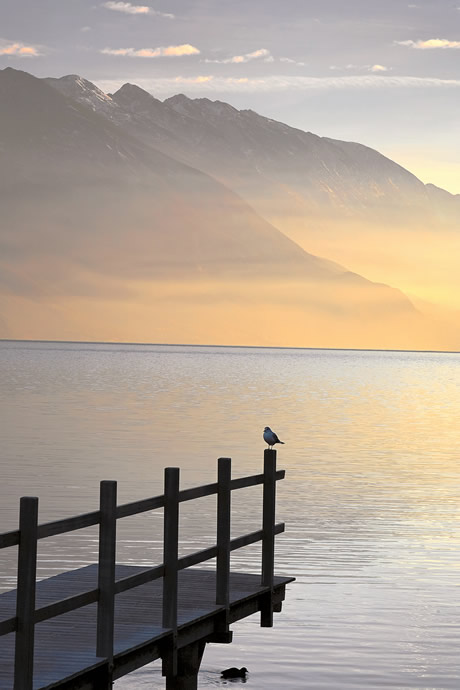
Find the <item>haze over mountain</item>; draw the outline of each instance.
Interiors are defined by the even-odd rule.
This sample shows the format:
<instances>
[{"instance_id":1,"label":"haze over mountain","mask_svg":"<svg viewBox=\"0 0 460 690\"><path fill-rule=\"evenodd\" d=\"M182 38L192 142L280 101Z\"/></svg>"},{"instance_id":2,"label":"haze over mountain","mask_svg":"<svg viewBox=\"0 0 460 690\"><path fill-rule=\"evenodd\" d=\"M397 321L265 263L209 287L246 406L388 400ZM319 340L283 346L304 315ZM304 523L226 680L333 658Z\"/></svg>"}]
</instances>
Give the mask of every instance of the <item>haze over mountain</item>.
<instances>
[{"instance_id":1,"label":"haze over mountain","mask_svg":"<svg viewBox=\"0 0 460 690\"><path fill-rule=\"evenodd\" d=\"M116 237L124 250L142 255L143 268L135 271L149 277L176 269L179 273L202 272L213 274L226 270L243 274L247 266L252 275L261 269L281 274L286 271L322 278L335 277L340 270L308 254L261 218L235 194L207 175L140 143L92 111L66 98L44 83L25 73L6 70L2 73L0 128L2 135L2 190L7 192L2 199L4 217L8 218L7 234L13 244L22 235L36 237L41 231L53 234L54 247L74 248L87 238L91 243L92 252L85 260L99 268L98 249L103 249L106 271L110 265L109 257ZM35 213L32 227L24 218ZM100 247L110 233L110 243ZM148 248L149 256L142 253Z\"/></svg>"},{"instance_id":2,"label":"haze over mountain","mask_svg":"<svg viewBox=\"0 0 460 690\"><path fill-rule=\"evenodd\" d=\"M367 280L336 263L308 253L269 222L272 217L291 214L300 196L302 212L311 224L324 206L348 213L365 210L371 198L385 209L410 208L409 199L437 214L433 191L397 165L363 146L319 138L223 103L175 97L162 103L135 86L127 85L110 97L79 76L42 80L9 68L0 72L0 137L1 267L0 326L2 337L58 338L366 347L452 347L452 335L433 330L433 321L422 316L399 290ZM446 203L442 191L436 193L438 207Z\"/></svg>"},{"instance_id":3,"label":"haze over mountain","mask_svg":"<svg viewBox=\"0 0 460 690\"><path fill-rule=\"evenodd\" d=\"M203 98L191 99L179 94L162 102L135 85L126 84L110 97L94 85L73 75L48 81L78 101L83 102L118 124L144 142L215 177L243 197L259 214L308 251L327 257L375 280L393 284L426 300L433 300L449 308L460 308L460 280L456 259L460 251L460 195L453 195L430 184L424 184L411 173L371 148L355 143L317 136L261 116L250 110L239 111L228 104Z\"/></svg>"},{"instance_id":4,"label":"haze over mountain","mask_svg":"<svg viewBox=\"0 0 460 690\"><path fill-rule=\"evenodd\" d=\"M136 137L160 150L211 174L230 186L253 203L261 204L267 214L267 187L278 190L279 204L284 194L291 207L296 195L311 208L315 206L345 213L375 211L375 206L386 213L407 208L413 214L414 210L430 208L434 216L448 199L456 199L451 195L441 197L432 185L425 185L412 174L376 151L360 144L320 137L262 116L250 110L238 110L226 103L205 98L191 99L181 93L162 102L135 85L125 84L113 95L105 94L93 84L74 74L58 79L46 79L48 83L68 96L85 104L133 133ZM460 210L460 196L456 201Z\"/></svg>"}]
</instances>

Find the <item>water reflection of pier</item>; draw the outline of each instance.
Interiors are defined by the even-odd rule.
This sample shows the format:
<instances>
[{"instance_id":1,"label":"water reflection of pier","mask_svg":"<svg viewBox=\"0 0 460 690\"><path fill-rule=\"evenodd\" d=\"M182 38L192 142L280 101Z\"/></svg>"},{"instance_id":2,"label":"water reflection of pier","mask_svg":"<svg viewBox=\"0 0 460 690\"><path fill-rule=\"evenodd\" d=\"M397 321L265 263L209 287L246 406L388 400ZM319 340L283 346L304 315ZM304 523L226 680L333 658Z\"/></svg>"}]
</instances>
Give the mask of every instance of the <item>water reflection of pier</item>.
<instances>
[{"instance_id":1,"label":"water reflection of pier","mask_svg":"<svg viewBox=\"0 0 460 690\"><path fill-rule=\"evenodd\" d=\"M275 524L276 481L284 478L284 471L276 471L276 451L265 450L263 474L231 479L231 459L218 459L218 482L180 491L178 468L165 468L164 495L117 506L117 484L113 481L100 482L100 510L49 523L38 525L38 497L21 498L19 529L0 535L0 548L19 546L17 590L0 594L0 687L4 690L109 690L113 681L161 657L167 689L192 690L197 687L197 676L206 642L231 643L230 624L259 611L263 628L273 626L273 612L281 610L286 584L294 579L274 576L274 536L284 531L284 524ZM99 559L97 563L36 582L37 540L81 529L99 524ZM116 564L116 520L161 508L164 512L163 564L150 568ZM179 558L179 507L182 502L217 495L217 545ZM233 539L230 535L232 490L263 485L262 529ZM262 545L261 575L230 571L230 552L260 541ZM191 568L215 558L215 570Z\"/></svg>"}]
</instances>

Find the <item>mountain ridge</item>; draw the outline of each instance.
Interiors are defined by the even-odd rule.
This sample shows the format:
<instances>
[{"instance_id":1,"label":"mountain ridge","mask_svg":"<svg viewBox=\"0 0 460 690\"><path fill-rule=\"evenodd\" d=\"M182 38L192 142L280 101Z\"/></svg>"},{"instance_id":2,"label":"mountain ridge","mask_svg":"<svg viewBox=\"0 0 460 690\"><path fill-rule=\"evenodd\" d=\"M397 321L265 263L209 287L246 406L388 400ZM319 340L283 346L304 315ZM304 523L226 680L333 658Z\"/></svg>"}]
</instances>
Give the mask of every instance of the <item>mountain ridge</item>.
<instances>
[{"instance_id":1,"label":"mountain ridge","mask_svg":"<svg viewBox=\"0 0 460 690\"><path fill-rule=\"evenodd\" d=\"M275 266L277 262L288 261L291 272L297 261L301 266L307 261L315 279L331 274L331 264L306 252L264 220L259 220L253 210L230 191L204 173L170 157L160 151L140 146L137 139L121 131L97 111L92 113L81 102L82 110L76 110L70 97L49 86L46 80L39 80L27 73L9 69L0 82L0 93L5 96L0 114L0 131L3 138L4 153L8 156L6 170L12 170L14 157L20 152L29 159L21 174L20 180L25 184L40 172L38 184L44 187L49 175L56 189L63 189L68 182L62 172L67 155L71 154L71 172L75 176L81 175L79 165L83 166L86 175L101 176L102 185L106 177L113 184L119 175L125 184L125 174L129 173L131 186L145 180L148 171L154 176L150 184L162 185L161 194L163 194L170 179L184 197L189 187L205 184L206 192L195 188L194 192L201 194L202 203L205 198L211 199L218 193L225 195L220 201L221 207L232 206L237 209L236 214L245 212L247 226L237 241L241 242L249 234L250 219L254 219L261 239L251 252L245 248L245 259L250 258L253 266L263 264ZM333 276L344 275L346 280L366 280L335 264ZM89 83L76 76L73 80L87 91ZM220 217L219 223L215 225L213 232L217 234L226 217ZM95 90L97 101L107 102ZM36 120L36 107L40 108L40 120ZM89 185L86 178L83 188L86 194ZM18 115L15 99L19 99L20 111ZM270 246L268 254L263 247L267 241ZM55 166L53 158L55 151L59 154ZM269 261L270 252L275 252L276 257ZM237 240L236 227L232 237ZM207 237L208 244L214 240ZM209 261L216 261L214 255Z\"/></svg>"},{"instance_id":2,"label":"mountain ridge","mask_svg":"<svg viewBox=\"0 0 460 690\"><path fill-rule=\"evenodd\" d=\"M78 75L67 75L60 78L45 78L44 80L55 88L67 93L77 100L85 100L93 109L97 109L99 104L110 102L110 107L115 110L118 105L121 112L135 99L147 106L155 105L158 113L163 109L167 108L169 116L172 110L181 115L199 121L204 119L204 113L211 114L221 121L224 115L229 119L249 118L254 119L267 126L281 129L286 133L331 145L342 149L346 154L355 149L360 152L393 166L421 189L442 189L430 183L425 184L412 173L401 165L374 149L359 142L340 140L325 136L322 137L262 115L250 109L243 109L239 110L230 104L223 101L206 98L190 98L182 93L177 94L162 101L137 85L128 82L123 85L113 94L106 94L92 83ZM458 197L445 190L441 190L450 197ZM93 93L93 98L88 97L88 92ZM75 86L80 85L80 93ZM73 80L74 88L70 87Z\"/></svg>"},{"instance_id":3,"label":"mountain ridge","mask_svg":"<svg viewBox=\"0 0 460 690\"><path fill-rule=\"evenodd\" d=\"M242 185L247 171L245 160L255 161L251 150L243 160L237 157L249 139L260 148L276 124L249 111L242 113L225 104L225 113L238 123L223 132L219 128L220 104L211 106L216 125L194 120L133 87L105 96L96 86L76 75L50 82L14 70L0 75L0 112L0 140L4 149L0 174L4 192L2 196L3 292L0 311L7 333L18 328L20 311L36 323L35 309L43 309L44 319L58 331L69 320L69 332L93 320L96 340L103 321L97 314L104 304L111 315L110 338L117 332L115 322L132 319L133 312L156 314L153 320L138 317L138 339L155 340L156 329L164 328L165 340L181 340L179 328L188 328L190 342L211 341L291 344L295 332L304 344L306 338L315 345L325 345L329 336L344 344L406 344L416 331L425 332L427 323L401 291L382 282L374 282L339 264L309 253L254 210L232 185L227 185L196 164L205 161L209 145L218 145L229 151L242 121L252 120L266 128L250 132L235 156L219 160L229 178L240 175ZM264 323L286 324L286 335L271 334ZM71 317L70 299L87 315ZM13 296L16 309L5 306L5 295ZM59 319L51 307L54 299L61 306ZM267 156L267 166L275 160L272 150ZM40 307L29 299L40 294ZM160 110L161 123L151 114ZM187 136L194 144L185 151ZM133 94L143 99L142 110ZM320 140L310 133L308 141Z\"/></svg>"}]
</instances>

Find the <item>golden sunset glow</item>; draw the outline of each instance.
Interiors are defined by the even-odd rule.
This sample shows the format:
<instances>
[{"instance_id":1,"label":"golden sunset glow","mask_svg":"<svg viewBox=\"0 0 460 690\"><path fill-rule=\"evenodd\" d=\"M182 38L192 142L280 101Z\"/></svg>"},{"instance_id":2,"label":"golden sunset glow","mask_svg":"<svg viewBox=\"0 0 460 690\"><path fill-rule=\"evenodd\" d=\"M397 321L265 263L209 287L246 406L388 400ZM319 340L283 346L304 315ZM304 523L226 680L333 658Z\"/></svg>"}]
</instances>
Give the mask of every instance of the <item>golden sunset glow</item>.
<instances>
[{"instance_id":1,"label":"golden sunset glow","mask_svg":"<svg viewBox=\"0 0 460 690\"><path fill-rule=\"evenodd\" d=\"M460 234L460 167L454 144L458 139L459 39L451 30L460 15L454 7L427 24L417 4L391 9L338 5L331 16L319 9L314 22L307 8L290 6L287 15L273 5L261 29L256 9L188 7L162 8L134 1L104 0L88 9L82 1L76 34L68 34L61 8L56 8L55 22L63 31L37 29L33 41L20 31L0 33L0 243L0 338L55 339L314 347L460 350ZM345 41L341 20L348 18Z\"/></svg>"},{"instance_id":2,"label":"golden sunset glow","mask_svg":"<svg viewBox=\"0 0 460 690\"><path fill-rule=\"evenodd\" d=\"M31 57L37 56L40 54L38 48L34 46L28 45L18 42L2 42L0 39L0 56L8 56Z\"/></svg>"},{"instance_id":3,"label":"golden sunset glow","mask_svg":"<svg viewBox=\"0 0 460 690\"><path fill-rule=\"evenodd\" d=\"M117 56L139 57L144 58L151 58L195 55L201 52L195 47L189 44L183 44L181 45L169 46L165 47L136 49L132 48L119 48L115 49L109 48L105 48L100 51L103 54Z\"/></svg>"}]
</instances>

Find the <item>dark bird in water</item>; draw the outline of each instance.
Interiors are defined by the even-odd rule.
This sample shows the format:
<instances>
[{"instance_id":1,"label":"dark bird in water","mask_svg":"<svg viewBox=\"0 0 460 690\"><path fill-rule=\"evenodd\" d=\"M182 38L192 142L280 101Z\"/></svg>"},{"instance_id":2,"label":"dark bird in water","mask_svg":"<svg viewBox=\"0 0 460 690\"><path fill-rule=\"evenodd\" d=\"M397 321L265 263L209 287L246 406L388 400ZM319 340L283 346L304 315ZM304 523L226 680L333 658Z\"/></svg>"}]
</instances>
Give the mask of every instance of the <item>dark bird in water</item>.
<instances>
[{"instance_id":1,"label":"dark bird in water","mask_svg":"<svg viewBox=\"0 0 460 690\"><path fill-rule=\"evenodd\" d=\"M246 667L239 669L235 667L230 668L225 670L221 672L221 677L226 679L245 678L248 671Z\"/></svg>"},{"instance_id":2,"label":"dark bird in water","mask_svg":"<svg viewBox=\"0 0 460 690\"><path fill-rule=\"evenodd\" d=\"M270 448L273 448L274 445L278 443L280 444L284 444L284 442L280 441L276 433L271 430L270 427L265 427L263 434L263 438Z\"/></svg>"}]
</instances>

